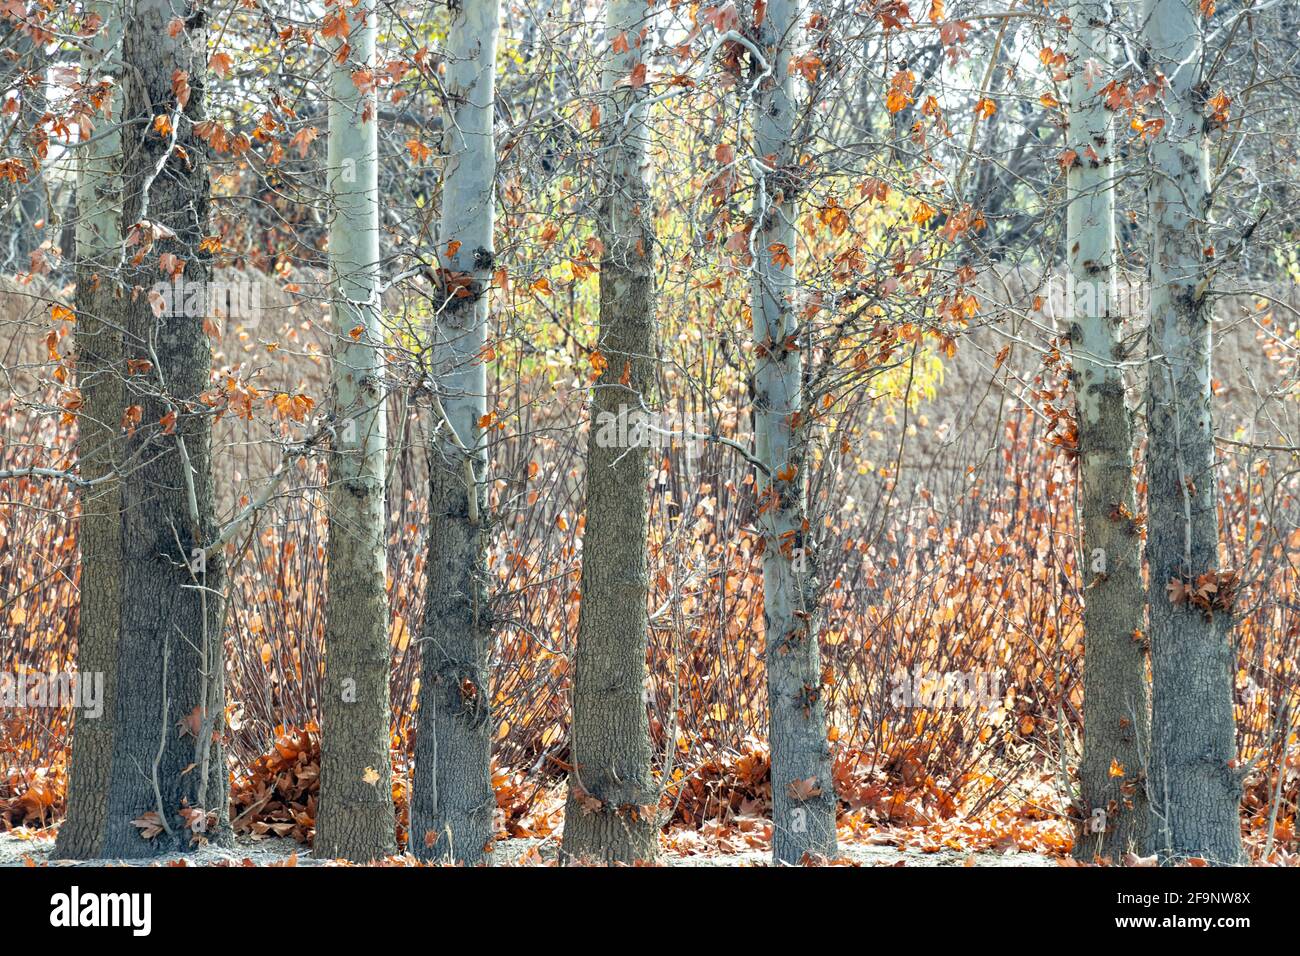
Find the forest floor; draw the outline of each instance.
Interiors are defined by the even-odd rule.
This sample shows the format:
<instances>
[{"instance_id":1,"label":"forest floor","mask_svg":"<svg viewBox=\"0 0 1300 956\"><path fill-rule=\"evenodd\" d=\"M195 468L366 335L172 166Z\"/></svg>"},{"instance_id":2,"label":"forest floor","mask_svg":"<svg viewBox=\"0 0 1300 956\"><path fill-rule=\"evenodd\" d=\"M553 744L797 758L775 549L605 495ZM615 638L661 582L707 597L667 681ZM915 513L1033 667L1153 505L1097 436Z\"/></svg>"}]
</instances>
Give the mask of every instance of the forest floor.
<instances>
[{"instance_id":1,"label":"forest floor","mask_svg":"<svg viewBox=\"0 0 1300 956\"><path fill-rule=\"evenodd\" d=\"M332 865L333 861L313 860L308 848L290 839L278 838L251 839L240 837L231 848L207 845L188 855L168 854L146 861L89 860L76 863L53 861L54 838L50 831L29 831L21 828L0 834L0 866L99 866L103 865L208 866L300 866ZM1044 867L1058 865L1050 856L1013 850L947 851L927 852L869 841L842 843L840 865L953 867L968 866ZM661 862L667 866L695 867L768 866L771 857L766 849L749 849L735 852L713 851L684 854L666 845ZM555 865L557 842L553 839L505 839L497 842L495 857L501 864L527 866ZM410 861L410 857L392 859L396 865Z\"/></svg>"}]
</instances>

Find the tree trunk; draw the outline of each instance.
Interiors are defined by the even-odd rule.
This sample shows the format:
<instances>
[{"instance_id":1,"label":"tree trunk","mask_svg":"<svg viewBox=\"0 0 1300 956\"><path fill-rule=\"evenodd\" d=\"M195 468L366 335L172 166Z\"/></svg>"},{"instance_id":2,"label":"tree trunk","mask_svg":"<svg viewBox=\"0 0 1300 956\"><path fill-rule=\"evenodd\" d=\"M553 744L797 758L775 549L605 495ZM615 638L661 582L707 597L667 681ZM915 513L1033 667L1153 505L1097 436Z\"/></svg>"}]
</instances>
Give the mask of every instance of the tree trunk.
<instances>
[{"instance_id":1,"label":"tree trunk","mask_svg":"<svg viewBox=\"0 0 1300 956\"><path fill-rule=\"evenodd\" d=\"M333 64L329 113L328 161L333 212L329 229L335 428L329 461L327 581L320 801L313 855L364 862L396 853L395 819L391 789L389 676L390 666L385 537L386 430L383 337L379 303L380 267L377 124L375 94L362 91L352 78L355 71L375 69L375 16L373 0L363 0L351 22L348 58Z\"/></svg>"},{"instance_id":2,"label":"tree trunk","mask_svg":"<svg viewBox=\"0 0 1300 956\"><path fill-rule=\"evenodd\" d=\"M799 863L808 854L832 856L836 853L836 801L821 688L816 560L807 550L805 439L797 424L803 410L801 335L794 307L797 193L800 188L795 147L794 79L789 66L798 29L798 0L771 0L756 34L769 69L755 93L753 115L754 157L765 169L756 189L751 249L754 257L751 297L753 335L756 348L753 409L756 457L766 467L757 471L758 524L763 544L765 656L767 671L773 807L773 856L775 863Z\"/></svg>"},{"instance_id":3,"label":"tree trunk","mask_svg":"<svg viewBox=\"0 0 1300 956\"><path fill-rule=\"evenodd\" d=\"M1070 120L1066 147L1077 154L1068 176L1066 245L1069 264L1070 347L1077 412L1084 605L1084 748L1080 771L1083 817L1074 855L1086 861L1103 854L1116 858L1129 851L1144 856L1148 832L1145 763L1149 741L1149 697L1144 649L1139 637L1144 624L1140 529L1136 516L1131 417L1125 398L1121 316L1116 310L1114 278L1115 250L1115 173L1112 117L1102 93L1103 84L1087 66L1109 67L1112 57L1110 34L1114 14L1109 0L1075 0L1070 17Z\"/></svg>"},{"instance_id":4,"label":"tree trunk","mask_svg":"<svg viewBox=\"0 0 1300 956\"><path fill-rule=\"evenodd\" d=\"M121 546L120 487L114 475L124 411L120 330L111 321L115 313L113 274L116 269L120 237L116 203L119 188L120 138L116 128L120 98L108 97L113 107L92 134L102 135L79 149L77 170L76 279L76 332L77 376L81 405L77 413L77 458L80 478L97 483L82 491L77 537L81 555L77 655L79 681L103 675L103 715L97 718L76 714L68 778L66 817L58 832L55 854L57 858L85 859L103 856L113 745L117 643L120 608ZM121 19L112 2L93 0L86 9L103 20L97 32L86 41L81 60L81 83L88 88L108 74L121 77L116 60L120 53Z\"/></svg>"},{"instance_id":5,"label":"tree trunk","mask_svg":"<svg viewBox=\"0 0 1300 956\"><path fill-rule=\"evenodd\" d=\"M490 766L492 732L489 663L492 629L486 566L486 436L478 423L487 412L486 370L482 354L487 341L489 293L494 265L493 240L496 159L494 135L496 43L499 17L499 0L465 0L454 12L448 43L447 87L455 113L444 134L445 163L438 256L445 269L442 275L468 277L469 286L443 281L444 298L436 324L434 357L440 408L437 437L430 449L430 494L426 605L421 646L421 684L410 847L417 856L477 863L485 859L494 833L496 804Z\"/></svg>"},{"instance_id":6,"label":"tree trunk","mask_svg":"<svg viewBox=\"0 0 1300 956\"><path fill-rule=\"evenodd\" d=\"M650 191L649 114L644 85L628 81L645 68L644 43L652 14L642 0L610 0L607 11L606 50L602 73L601 167L597 225L602 246L597 369L604 369L593 386L588 444L580 611L573 687L572 762L562 850L566 858L621 862L656 859L658 852L658 791L651 773L652 752L646 705L648 630L647 535L651 454L645 442L633 439L632 421L646 408L655 376L655 241ZM600 426L621 418L629 423L625 428ZM628 436L628 441L609 440L610 432Z\"/></svg>"},{"instance_id":7,"label":"tree trunk","mask_svg":"<svg viewBox=\"0 0 1300 956\"><path fill-rule=\"evenodd\" d=\"M1237 771L1233 706L1234 655L1228 637L1230 611L1172 602L1168 584L1219 575L1216 474L1211 407L1211 310L1206 304L1209 184L1200 17L1195 0L1147 0L1142 40L1152 69L1165 77L1166 126L1150 147L1151 177L1148 188L1152 228L1148 390L1148 559L1153 701L1150 773L1154 847L1166 863L1195 856L1216 864L1238 864L1244 861L1240 830L1241 774Z\"/></svg>"},{"instance_id":8,"label":"tree trunk","mask_svg":"<svg viewBox=\"0 0 1300 956\"><path fill-rule=\"evenodd\" d=\"M221 739L224 727L223 572L221 554L205 555L214 534L210 412L199 397L209 386L211 354L203 315L157 313L149 290L160 278L164 254L183 262L183 280L206 290L211 272L209 256L199 246L209 231L209 187L205 146L193 131L204 118L205 26L196 4L157 0L137 0L125 21L123 55L126 64L122 226L123 285L107 317L123 329L123 358L134 367L125 380L127 441L124 458L132 462L128 478L120 483L122 516L121 621L114 731L115 743L108 796L106 856L139 857L191 844L191 830L219 837L228 836L227 773ZM146 841L141 826L152 812L166 832ZM172 37L166 26L177 15L191 25ZM169 131L154 121L165 115ZM210 811L215 829L204 822Z\"/></svg>"}]
</instances>

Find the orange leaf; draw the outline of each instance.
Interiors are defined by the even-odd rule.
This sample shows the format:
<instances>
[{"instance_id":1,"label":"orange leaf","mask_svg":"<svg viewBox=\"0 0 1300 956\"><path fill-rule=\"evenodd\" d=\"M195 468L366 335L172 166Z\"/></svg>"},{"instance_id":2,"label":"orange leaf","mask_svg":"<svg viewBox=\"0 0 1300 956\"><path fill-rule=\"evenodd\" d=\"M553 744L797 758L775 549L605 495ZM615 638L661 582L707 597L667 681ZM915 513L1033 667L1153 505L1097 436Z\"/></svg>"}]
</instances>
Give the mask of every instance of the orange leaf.
<instances>
[{"instance_id":1,"label":"orange leaf","mask_svg":"<svg viewBox=\"0 0 1300 956\"><path fill-rule=\"evenodd\" d=\"M412 158L413 162L421 163L427 160L432 154L432 148L426 144L415 138L407 140L405 144Z\"/></svg>"},{"instance_id":2,"label":"orange leaf","mask_svg":"<svg viewBox=\"0 0 1300 956\"><path fill-rule=\"evenodd\" d=\"M121 425L129 434L134 433L135 427L140 424L142 416L142 407L138 405L131 405L125 411L122 418Z\"/></svg>"},{"instance_id":3,"label":"orange leaf","mask_svg":"<svg viewBox=\"0 0 1300 956\"><path fill-rule=\"evenodd\" d=\"M794 779L788 786L788 793L791 799L798 801L805 801L821 795L822 790L816 777L810 777L806 779Z\"/></svg>"},{"instance_id":4,"label":"orange leaf","mask_svg":"<svg viewBox=\"0 0 1300 956\"><path fill-rule=\"evenodd\" d=\"M209 61L209 68L220 77L224 79L228 76L232 62L230 55L224 52L220 52L212 55Z\"/></svg>"}]
</instances>

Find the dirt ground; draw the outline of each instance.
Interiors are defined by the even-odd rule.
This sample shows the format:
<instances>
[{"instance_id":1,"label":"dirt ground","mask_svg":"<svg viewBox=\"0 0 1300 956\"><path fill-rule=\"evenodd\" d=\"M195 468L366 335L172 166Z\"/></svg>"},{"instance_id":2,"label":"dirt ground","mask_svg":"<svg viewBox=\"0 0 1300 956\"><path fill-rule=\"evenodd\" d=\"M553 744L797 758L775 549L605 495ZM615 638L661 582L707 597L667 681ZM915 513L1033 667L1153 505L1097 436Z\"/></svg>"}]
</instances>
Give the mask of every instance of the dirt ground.
<instances>
[{"instance_id":1,"label":"dirt ground","mask_svg":"<svg viewBox=\"0 0 1300 956\"><path fill-rule=\"evenodd\" d=\"M979 866L1046 867L1056 865L1052 859L1034 853L985 851L970 853L951 851L929 853L867 843L841 844L842 858L863 866L915 866L928 867ZM312 858L309 849L289 839L240 839L230 848L208 845L184 857L187 865L206 866L332 865L332 861L319 861ZM0 867L42 866L173 865L183 857L179 854L164 855L144 863L102 859L76 862L53 861L54 837L20 829L0 834ZM713 852L693 855L664 852L662 865L688 867L767 866L770 858L766 850L752 850L736 853ZM497 842L496 862L519 865L550 865L556 860L556 840L517 839Z\"/></svg>"}]
</instances>

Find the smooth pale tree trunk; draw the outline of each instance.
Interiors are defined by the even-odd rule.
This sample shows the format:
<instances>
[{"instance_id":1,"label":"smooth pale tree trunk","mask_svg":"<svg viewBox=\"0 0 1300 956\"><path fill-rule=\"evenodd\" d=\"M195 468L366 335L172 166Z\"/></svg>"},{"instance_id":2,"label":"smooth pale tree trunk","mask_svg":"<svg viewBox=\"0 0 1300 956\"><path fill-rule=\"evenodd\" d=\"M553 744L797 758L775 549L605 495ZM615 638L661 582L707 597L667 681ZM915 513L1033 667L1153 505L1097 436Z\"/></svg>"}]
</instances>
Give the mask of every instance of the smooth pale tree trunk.
<instances>
[{"instance_id":1,"label":"smooth pale tree trunk","mask_svg":"<svg viewBox=\"0 0 1300 956\"><path fill-rule=\"evenodd\" d=\"M1167 590L1169 583L1219 573L1214 436L1211 409L1211 310L1206 301L1209 195L1209 168L1201 76L1205 65L1197 0L1147 0L1142 38L1151 71L1165 76L1166 125L1150 146L1151 286L1147 412L1149 433L1147 459L1149 596L1153 690L1150 770L1153 846L1166 863L1194 856L1218 865L1244 862L1240 828L1241 775L1236 766L1233 696L1234 657L1228 635L1231 614L1221 609L1208 615L1186 603L1173 604Z\"/></svg>"},{"instance_id":2,"label":"smooth pale tree trunk","mask_svg":"<svg viewBox=\"0 0 1300 956\"><path fill-rule=\"evenodd\" d=\"M375 94L359 89L353 73L375 69L375 16L373 0L364 0L350 17L349 56L332 66L328 158L332 214L329 233L335 422L327 495L329 525L322 736L321 793L313 855L364 862L396 852L395 817L391 790L389 672L389 617L386 587L385 494L386 427L384 377L384 330L381 322L377 121Z\"/></svg>"},{"instance_id":3,"label":"smooth pale tree trunk","mask_svg":"<svg viewBox=\"0 0 1300 956\"><path fill-rule=\"evenodd\" d=\"M808 855L836 855L836 801L822 694L815 557L804 545L807 532L805 439L794 417L803 411L801 335L794 305L798 174L795 147L794 78L789 67L799 30L798 0L771 0L757 32L758 44L771 70L756 91L753 107L754 160L762 170L756 188L752 250L754 258L751 297L753 335L756 349L753 410L756 457L766 468L756 473L757 523L763 540L764 618L773 794L773 855L775 863L798 864Z\"/></svg>"},{"instance_id":4,"label":"smooth pale tree trunk","mask_svg":"<svg viewBox=\"0 0 1300 956\"><path fill-rule=\"evenodd\" d=\"M1136 514L1131 415L1126 403L1123 370L1122 319L1115 295L1115 157L1112 113L1105 105L1101 75L1111 65L1113 12L1110 0L1076 0L1070 11L1070 115L1066 147L1077 154L1067 178L1067 234L1069 335L1078 427L1079 509L1083 540L1081 573L1084 586L1084 746L1080 772L1083 819L1074 854L1082 860L1104 855L1116 858L1129 851L1144 856L1148 830L1144 764L1149 744L1149 697L1145 653L1138 634L1144 627L1145 594L1141 578L1141 538Z\"/></svg>"},{"instance_id":5,"label":"smooth pale tree trunk","mask_svg":"<svg viewBox=\"0 0 1300 956\"><path fill-rule=\"evenodd\" d=\"M118 169L121 161L116 108L97 115L90 139L77 153L76 294L76 329L77 379L81 402L77 415L77 455L80 478L95 483L83 489L77 535L81 555L77 657L79 680L103 679L103 714L97 718L76 712L69 773L67 814L56 839L56 857L83 859L103 856L112 754L120 603L121 549L120 489L115 476L120 426L124 412L120 329L115 326L114 279L120 240L116 201L120 184ZM85 9L102 23L82 50L80 80L87 88L105 76L121 77L117 62L121 37L119 4L92 0ZM120 97L108 96L107 104L120 107Z\"/></svg>"},{"instance_id":6,"label":"smooth pale tree trunk","mask_svg":"<svg viewBox=\"0 0 1300 956\"><path fill-rule=\"evenodd\" d=\"M478 423L487 412L487 383L483 353L487 340L489 295L494 267L493 238L496 160L494 133L496 44L499 16L499 0L466 0L454 11L447 44L448 65L446 83L454 113L444 135L445 160L438 254L446 293L435 325L433 354L440 407L437 436L430 449L429 528L426 601L421 647L421 683L410 845L417 856L476 863L485 861L494 832L496 806L490 767L492 733L489 661L492 632L486 565L486 436Z\"/></svg>"},{"instance_id":7,"label":"smooth pale tree trunk","mask_svg":"<svg viewBox=\"0 0 1300 956\"><path fill-rule=\"evenodd\" d=\"M646 705L648 630L647 535L651 454L644 442L608 440L621 429L600 426L622 416L630 424L621 431L630 437L632 419L647 406L653 384L656 326L653 206L650 194L649 113L644 86L636 83L647 66L642 28L649 28L652 9L640 0L611 0L607 8L606 49L602 75L598 232L602 244L597 367L604 370L593 384L588 445L580 611L573 688L572 761L562 850L566 858L619 862L655 859L658 854L658 792L651 770L652 753Z\"/></svg>"},{"instance_id":8,"label":"smooth pale tree trunk","mask_svg":"<svg viewBox=\"0 0 1300 956\"><path fill-rule=\"evenodd\" d=\"M122 282L111 308L104 302L105 321L121 323L123 360L136 366L126 377L124 403L132 410L124 454L133 464L120 484L121 530L120 623L111 779L107 794L105 857L139 857L191 844L191 830L202 830L208 838L228 838L228 776L221 739L224 729L224 663L222 637L223 571L220 553L205 557L206 544L215 537L210 415L199 396L209 387L211 353L202 315L158 313L148 291L160 278L161 257L169 253L184 263L183 280L205 290L211 274L210 258L199 246L210 230L207 148L193 131L203 119L207 32L196 4L161 0L137 0L126 12L123 39L125 102L123 129ZM149 841L135 822L150 813L165 830ZM192 25L172 37L166 26L177 15ZM187 81L188 97L178 111L177 77ZM174 132L160 131L153 118L166 115ZM206 813L214 814L215 827L205 827Z\"/></svg>"}]
</instances>

